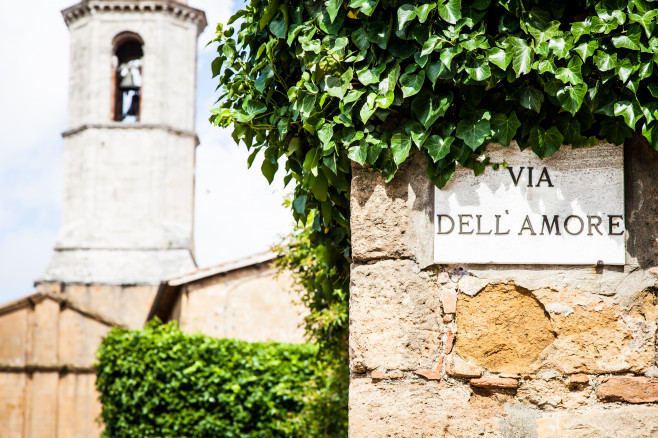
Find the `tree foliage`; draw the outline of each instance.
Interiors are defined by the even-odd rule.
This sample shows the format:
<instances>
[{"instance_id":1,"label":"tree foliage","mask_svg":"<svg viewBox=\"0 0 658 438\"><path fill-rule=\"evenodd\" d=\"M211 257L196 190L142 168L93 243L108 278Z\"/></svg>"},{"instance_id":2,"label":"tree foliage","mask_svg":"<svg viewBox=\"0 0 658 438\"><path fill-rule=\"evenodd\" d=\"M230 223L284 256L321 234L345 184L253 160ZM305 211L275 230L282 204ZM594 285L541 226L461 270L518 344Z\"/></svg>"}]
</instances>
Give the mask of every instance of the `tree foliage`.
<instances>
[{"instance_id":1,"label":"tree foliage","mask_svg":"<svg viewBox=\"0 0 658 438\"><path fill-rule=\"evenodd\" d=\"M210 119L215 125L234 128L233 137L252 151L249 166L259 153L264 157L262 172L271 182L283 159L286 184L294 180L295 194L292 209L295 219L304 223L312 217L308 239L337 270L325 269L308 284L310 306L335 306L332 296L347 302L348 266L350 253L349 196L352 161L373 168L390 181L414 149L426 156L427 174L438 187L443 187L454 173L457 163L481 174L488 165L498 167L486 157L486 145L493 142L531 150L541 158L552 156L564 143L576 148L594 146L602 139L619 145L638 132L658 151L658 83L653 66L658 64L658 4L645 0L561 1L517 0L419 0L252 0L227 23L217 27L218 56L211 66L223 92ZM317 335L346 336L348 322L333 317Z\"/></svg>"},{"instance_id":2,"label":"tree foliage","mask_svg":"<svg viewBox=\"0 0 658 438\"><path fill-rule=\"evenodd\" d=\"M324 433L331 421L314 414L325 399L316 400L327 384L327 370L316 360L317 346L307 344L251 343L229 339L217 339L202 335L185 334L173 323L162 325L154 321L144 330L132 331L114 328L104 339L98 353L96 385L101 395L104 437L155 437L159 438L202 437L287 437L332 436Z\"/></svg>"}]
</instances>

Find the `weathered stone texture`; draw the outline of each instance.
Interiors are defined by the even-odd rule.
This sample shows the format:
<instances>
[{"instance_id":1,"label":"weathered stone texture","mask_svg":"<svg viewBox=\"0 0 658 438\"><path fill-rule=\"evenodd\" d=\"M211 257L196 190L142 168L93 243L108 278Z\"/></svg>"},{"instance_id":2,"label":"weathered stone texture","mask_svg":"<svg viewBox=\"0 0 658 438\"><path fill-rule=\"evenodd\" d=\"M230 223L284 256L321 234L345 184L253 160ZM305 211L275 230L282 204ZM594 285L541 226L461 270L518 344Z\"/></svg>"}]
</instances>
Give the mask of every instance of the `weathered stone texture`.
<instances>
[{"instance_id":1,"label":"weathered stone texture","mask_svg":"<svg viewBox=\"0 0 658 438\"><path fill-rule=\"evenodd\" d=\"M458 332L456 340L455 351L462 357L478 364L493 372L526 372L534 370L531 366L546 347L554 341L555 337L549 318L542 306L529 292L510 283L511 284L491 284L474 297L464 296L460 297L457 315Z\"/></svg>"},{"instance_id":2,"label":"weathered stone texture","mask_svg":"<svg viewBox=\"0 0 658 438\"><path fill-rule=\"evenodd\" d=\"M424 158L421 153L411 154L409 161L402 166L398 176L388 184L379 174L357 165L353 165L352 189L350 202L352 238L352 257L355 262L386 258L415 258L422 267L432 264L432 242L426 238L432 235L432 220L433 208L431 203L433 186L427 177L417 178L413 171L423 166Z\"/></svg>"},{"instance_id":3,"label":"weathered stone texture","mask_svg":"<svg viewBox=\"0 0 658 438\"><path fill-rule=\"evenodd\" d=\"M374 384L370 379L358 379L351 380L350 389L349 438L381 438L440 437L462 438L483 437L490 438L500 436L498 432L499 422L497 417L503 413L504 402L476 397L472 397L468 389L460 387L449 387L433 382L402 381L394 383L379 382Z\"/></svg>"},{"instance_id":4,"label":"weathered stone texture","mask_svg":"<svg viewBox=\"0 0 658 438\"><path fill-rule=\"evenodd\" d=\"M618 438L622 437L635 438L653 438L658 436L658 406L650 407L625 407L614 409L590 409L575 413L558 413L537 420L537 438Z\"/></svg>"},{"instance_id":5,"label":"weathered stone texture","mask_svg":"<svg viewBox=\"0 0 658 438\"><path fill-rule=\"evenodd\" d=\"M441 352L441 326L440 301L438 297L438 288L427 273L421 273L414 262L409 260L384 260L373 264L352 266L350 292L350 345L351 369L355 372L363 372L379 368L409 370L422 369L433 369Z\"/></svg>"}]
</instances>

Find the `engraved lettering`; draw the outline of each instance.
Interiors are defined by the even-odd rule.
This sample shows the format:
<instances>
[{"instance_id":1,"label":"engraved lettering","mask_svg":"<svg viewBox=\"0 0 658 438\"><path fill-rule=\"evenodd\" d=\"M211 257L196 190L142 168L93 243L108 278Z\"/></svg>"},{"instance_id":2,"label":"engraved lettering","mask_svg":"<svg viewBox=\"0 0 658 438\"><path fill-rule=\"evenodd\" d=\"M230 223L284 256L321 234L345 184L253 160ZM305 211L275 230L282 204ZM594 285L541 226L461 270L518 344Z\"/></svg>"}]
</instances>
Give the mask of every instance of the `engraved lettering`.
<instances>
[{"instance_id":1,"label":"engraved lettering","mask_svg":"<svg viewBox=\"0 0 658 438\"><path fill-rule=\"evenodd\" d=\"M558 224L559 217L558 215L554 215L552 220L550 224L549 223L548 218L546 215L542 215L543 220L542 221L542 226L540 235L544 235L544 229L546 228L548 232L549 235L551 235L553 231L554 227L556 231L555 235L561 235L559 227L559 222Z\"/></svg>"},{"instance_id":2,"label":"engraved lettering","mask_svg":"<svg viewBox=\"0 0 658 438\"><path fill-rule=\"evenodd\" d=\"M470 226L470 222L463 219L468 218L470 219L474 216L470 214L460 214L459 217L459 234L473 234L474 230L467 231L463 231L465 226Z\"/></svg>"},{"instance_id":3,"label":"engraved lettering","mask_svg":"<svg viewBox=\"0 0 658 438\"><path fill-rule=\"evenodd\" d=\"M564 228L567 233L571 235L578 235L583 232L584 228L584 221L579 216L575 215L570 215L565 219L564 224ZM578 231L574 232L570 231L569 226L570 221L572 218L576 218L580 223L580 227Z\"/></svg>"},{"instance_id":4,"label":"engraved lettering","mask_svg":"<svg viewBox=\"0 0 658 438\"><path fill-rule=\"evenodd\" d=\"M520 167L518 174L518 175L515 176L513 172L513 168L511 166L507 168L509 169L510 175L515 186L517 186L522 172L525 167Z\"/></svg>"},{"instance_id":5,"label":"engraved lettering","mask_svg":"<svg viewBox=\"0 0 658 438\"><path fill-rule=\"evenodd\" d=\"M603 234L599 229L598 227L600 226L602 222L602 218L598 216L592 216L588 215L588 235L593 235L592 228L593 228L597 231L599 235L603 235ZM595 219L593 218L597 219L597 223L593 223L592 219Z\"/></svg>"},{"instance_id":6,"label":"engraved lettering","mask_svg":"<svg viewBox=\"0 0 658 438\"><path fill-rule=\"evenodd\" d=\"M532 236L536 235L532 226L530 219L528 215L526 215L526 216L521 229L518 235L522 235L523 231L526 230L530 231L530 232Z\"/></svg>"},{"instance_id":7,"label":"engraved lettering","mask_svg":"<svg viewBox=\"0 0 658 438\"><path fill-rule=\"evenodd\" d=\"M438 214L437 216L437 220L438 230L437 234L449 234L454 230L455 224L455 223L451 216L442 214ZM444 232L441 231L442 218L446 217L449 220L451 225L449 230Z\"/></svg>"},{"instance_id":8,"label":"engraved lettering","mask_svg":"<svg viewBox=\"0 0 658 438\"><path fill-rule=\"evenodd\" d=\"M542 171L539 179L535 187L539 187L542 182L546 182L548 185L548 187L554 187L550 179L550 177L548 171L546 167L544 167Z\"/></svg>"},{"instance_id":9,"label":"engraved lettering","mask_svg":"<svg viewBox=\"0 0 658 438\"><path fill-rule=\"evenodd\" d=\"M481 229L481 221L482 215L476 215L477 223L477 230L476 234L479 235L489 235L492 233L492 229L487 232L482 232Z\"/></svg>"},{"instance_id":10,"label":"engraved lettering","mask_svg":"<svg viewBox=\"0 0 658 438\"><path fill-rule=\"evenodd\" d=\"M621 235L625 234L623 228L621 231L617 232L613 232L613 228L618 227L620 227L622 224L616 221L616 219L623 219L623 215L609 215L609 235Z\"/></svg>"},{"instance_id":11,"label":"engraved lettering","mask_svg":"<svg viewBox=\"0 0 658 438\"><path fill-rule=\"evenodd\" d=\"M509 228L507 231L503 232L500 231L500 221L501 215L495 215L496 221L496 228L495 235L508 235L510 232Z\"/></svg>"}]
</instances>

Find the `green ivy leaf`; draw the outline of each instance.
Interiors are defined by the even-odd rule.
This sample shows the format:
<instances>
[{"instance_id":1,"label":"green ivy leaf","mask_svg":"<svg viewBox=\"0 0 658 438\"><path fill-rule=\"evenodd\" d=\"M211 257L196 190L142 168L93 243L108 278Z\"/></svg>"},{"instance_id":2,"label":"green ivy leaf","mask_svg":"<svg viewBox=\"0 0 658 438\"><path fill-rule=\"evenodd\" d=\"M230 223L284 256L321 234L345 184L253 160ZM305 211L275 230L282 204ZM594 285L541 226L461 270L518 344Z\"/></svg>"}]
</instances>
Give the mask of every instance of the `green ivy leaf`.
<instances>
[{"instance_id":1,"label":"green ivy leaf","mask_svg":"<svg viewBox=\"0 0 658 438\"><path fill-rule=\"evenodd\" d=\"M270 2L268 2L264 8L263 13L259 22L259 28L262 32L265 28L275 16L279 10L279 0L273 0Z\"/></svg>"},{"instance_id":2,"label":"green ivy leaf","mask_svg":"<svg viewBox=\"0 0 658 438\"><path fill-rule=\"evenodd\" d=\"M563 38L556 38L549 41L548 48L553 51L553 52L559 59L563 59L568 55L569 51L573 46Z\"/></svg>"},{"instance_id":3,"label":"green ivy leaf","mask_svg":"<svg viewBox=\"0 0 658 438\"><path fill-rule=\"evenodd\" d=\"M372 115L376 111L377 107L375 104L375 100L378 94L375 93L368 93L367 97L365 102L361 108L359 115L361 119L364 124L369 120Z\"/></svg>"},{"instance_id":4,"label":"green ivy leaf","mask_svg":"<svg viewBox=\"0 0 658 438\"><path fill-rule=\"evenodd\" d=\"M497 66L503 70L506 70L508 66L512 59L509 52L497 47L493 47L486 51L488 61Z\"/></svg>"},{"instance_id":5,"label":"green ivy leaf","mask_svg":"<svg viewBox=\"0 0 658 438\"><path fill-rule=\"evenodd\" d=\"M517 100L522 107L529 109L537 113L541 111L541 106L544 100L544 96L542 92L527 82L523 82L518 86L510 90L506 99L509 100Z\"/></svg>"},{"instance_id":6,"label":"green ivy leaf","mask_svg":"<svg viewBox=\"0 0 658 438\"><path fill-rule=\"evenodd\" d=\"M333 22L338 14L343 3L343 0L326 0L324 3L330 18L331 22Z\"/></svg>"},{"instance_id":7,"label":"green ivy leaf","mask_svg":"<svg viewBox=\"0 0 658 438\"><path fill-rule=\"evenodd\" d=\"M441 51L439 57L440 59L448 69L450 69L451 63L453 58L464 50L459 46L454 47L448 47L442 50Z\"/></svg>"},{"instance_id":8,"label":"green ivy leaf","mask_svg":"<svg viewBox=\"0 0 658 438\"><path fill-rule=\"evenodd\" d=\"M533 27L529 22L527 25L528 32L533 36L537 44L550 40L557 36L561 35L562 32L559 30L560 22L556 21L552 21L549 23L541 24L537 27Z\"/></svg>"},{"instance_id":9,"label":"green ivy leaf","mask_svg":"<svg viewBox=\"0 0 658 438\"><path fill-rule=\"evenodd\" d=\"M567 68L559 68L556 72L556 78L560 80L565 83L570 83L573 85L577 85L583 83L583 80L581 70L583 63L579 57L572 57L568 64Z\"/></svg>"},{"instance_id":10,"label":"green ivy leaf","mask_svg":"<svg viewBox=\"0 0 658 438\"><path fill-rule=\"evenodd\" d=\"M539 126L537 126L531 129L528 141L529 141L532 151L541 158L546 158L552 156L560 147L563 143L563 136L557 128L553 126L546 130Z\"/></svg>"},{"instance_id":11,"label":"green ivy leaf","mask_svg":"<svg viewBox=\"0 0 658 438\"><path fill-rule=\"evenodd\" d=\"M373 67L367 65L356 71L357 77L360 82L364 85L368 85L373 84L380 82L380 76L386 68L386 63L381 63Z\"/></svg>"},{"instance_id":12,"label":"green ivy leaf","mask_svg":"<svg viewBox=\"0 0 658 438\"><path fill-rule=\"evenodd\" d=\"M601 124L600 135L610 142L619 145L623 144L627 138L631 136L633 132L625 123L621 118L607 118Z\"/></svg>"},{"instance_id":13,"label":"green ivy leaf","mask_svg":"<svg viewBox=\"0 0 658 438\"><path fill-rule=\"evenodd\" d=\"M651 146L654 150L658 151L658 122L654 121L649 124L644 126L642 130L642 134L648 141ZM621 144L620 142L615 144Z\"/></svg>"},{"instance_id":14,"label":"green ivy leaf","mask_svg":"<svg viewBox=\"0 0 658 438\"><path fill-rule=\"evenodd\" d=\"M631 50L640 50L640 32L633 34L627 34L612 38L613 45L617 48L625 48Z\"/></svg>"},{"instance_id":15,"label":"green ivy leaf","mask_svg":"<svg viewBox=\"0 0 658 438\"><path fill-rule=\"evenodd\" d=\"M456 24L458 20L462 17L461 10L461 0L441 0L441 2L437 4L437 9L440 17L445 21L451 24Z\"/></svg>"},{"instance_id":16,"label":"green ivy leaf","mask_svg":"<svg viewBox=\"0 0 658 438\"><path fill-rule=\"evenodd\" d=\"M359 9L361 13L367 16L371 16L375 9L378 3L378 0L351 0L348 7L354 9Z\"/></svg>"},{"instance_id":17,"label":"green ivy leaf","mask_svg":"<svg viewBox=\"0 0 658 438\"><path fill-rule=\"evenodd\" d=\"M491 76L491 71L489 66L486 60L480 59L474 59L466 64L465 69L469 75L470 78L476 81L481 81L485 80Z\"/></svg>"},{"instance_id":18,"label":"green ivy leaf","mask_svg":"<svg viewBox=\"0 0 658 438\"><path fill-rule=\"evenodd\" d=\"M430 156L435 163L440 160L446 157L450 152L450 147L455 138L450 136L444 139L437 135L431 135L427 140L424 146L427 150Z\"/></svg>"},{"instance_id":19,"label":"green ivy leaf","mask_svg":"<svg viewBox=\"0 0 658 438\"><path fill-rule=\"evenodd\" d=\"M416 7L411 4L404 4L398 8L397 14L398 22L397 27L398 31L403 31L406 27L408 22L412 21L417 15Z\"/></svg>"},{"instance_id":20,"label":"green ivy leaf","mask_svg":"<svg viewBox=\"0 0 658 438\"><path fill-rule=\"evenodd\" d=\"M425 70L422 70L418 73L406 73L401 76L399 81L404 98L412 96L418 93L422 87L423 83L425 79Z\"/></svg>"},{"instance_id":21,"label":"green ivy leaf","mask_svg":"<svg viewBox=\"0 0 658 438\"><path fill-rule=\"evenodd\" d=\"M416 8L416 13L420 23L424 23L427 19L429 15L430 12L436 8L436 3L428 3L424 4L418 5L414 8Z\"/></svg>"},{"instance_id":22,"label":"green ivy leaf","mask_svg":"<svg viewBox=\"0 0 658 438\"><path fill-rule=\"evenodd\" d=\"M579 40L582 35L589 35L591 30L591 26L590 22L586 21L582 22L576 22L572 23L571 28L571 32L573 36L575 44Z\"/></svg>"},{"instance_id":23,"label":"green ivy leaf","mask_svg":"<svg viewBox=\"0 0 658 438\"><path fill-rule=\"evenodd\" d=\"M440 117L444 116L446 112L453 100L453 96L452 92L433 95L427 93L423 93L416 96L412 102L411 108L413 113L424 127L427 129Z\"/></svg>"},{"instance_id":24,"label":"green ivy leaf","mask_svg":"<svg viewBox=\"0 0 658 438\"><path fill-rule=\"evenodd\" d=\"M480 111L481 114L477 115L472 119L468 120L461 120L457 125L456 137L464 141L464 143L474 151L483 144L487 137L489 136L491 127L489 119L490 117L488 112Z\"/></svg>"},{"instance_id":25,"label":"green ivy leaf","mask_svg":"<svg viewBox=\"0 0 658 438\"><path fill-rule=\"evenodd\" d=\"M579 54L583 62L587 61L587 58L593 55L598 47L599 47L599 43L595 40L590 41L582 44L574 48L574 51Z\"/></svg>"},{"instance_id":26,"label":"green ivy leaf","mask_svg":"<svg viewBox=\"0 0 658 438\"><path fill-rule=\"evenodd\" d=\"M624 101L619 101L615 102L614 107L614 116L622 116L627 126L628 126L632 129L635 129L635 124L644 116L640 104L636 100L632 102Z\"/></svg>"},{"instance_id":27,"label":"green ivy leaf","mask_svg":"<svg viewBox=\"0 0 658 438\"><path fill-rule=\"evenodd\" d=\"M602 72L608 71L617 68L617 53L610 54L605 52L601 50L597 50L594 56L593 60L598 69Z\"/></svg>"},{"instance_id":28,"label":"green ivy leaf","mask_svg":"<svg viewBox=\"0 0 658 438\"><path fill-rule=\"evenodd\" d=\"M242 108L252 117L259 114L264 113L267 109L267 105L257 100L252 99L251 97L247 97L243 103Z\"/></svg>"},{"instance_id":29,"label":"green ivy leaf","mask_svg":"<svg viewBox=\"0 0 658 438\"><path fill-rule=\"evenodd\" d=\"M502 113L495 114L491 119L491 128L493 132L493 138L497 140L502 146L509 146L521 124L515 112L513 110L508 116Z\"/></svg>"},{"instance_id":30,"label":"green ivy leaf","mask_svg":"<svg viewBox=\"0 0 658 438\"><path fill-rule=\"evenodd\" d=\"M582 104L587 91L587 86L583 84L572 86L566 86L558 90L556 94L557 99L564 109L574 115L578 112Z\"/></svg>"},{"instance_id":31,"label":"green ivy leaf","mask_svg":"<svg viewBox=\"0 0 658 438\"><path fill-rule=\"evenodd\" d=\"M516 73L517 77L519 77L530 72L533 61L533 49L522 39L513 37L508 50L510 50L510 56L513 60L513 68Z\"/></svg>"},{"instance_id":32,"label":"green ivy leaf","mask_svg":"<svg viewBox=\"0 0 658 438\"><path fill-rule=\"evenodd\" d=\"M398 132L392 136L391 141L391 148L393 156L394 162L398 165L402 163L408 157L410 150L412 142L411 137L404 133Z\"/></svg>"},{"instance_id":33,"label":"green ivy leaf","mask_svg":"<svg viewBox=\"0 0 658 438\"><path fill-rule=\"evenodd\" d=\"M362 165L365 163L368 155L368 149L366 144L363 143L358 145L350 147L348 154L348 158Z\"/></svg>"}]
</instances>

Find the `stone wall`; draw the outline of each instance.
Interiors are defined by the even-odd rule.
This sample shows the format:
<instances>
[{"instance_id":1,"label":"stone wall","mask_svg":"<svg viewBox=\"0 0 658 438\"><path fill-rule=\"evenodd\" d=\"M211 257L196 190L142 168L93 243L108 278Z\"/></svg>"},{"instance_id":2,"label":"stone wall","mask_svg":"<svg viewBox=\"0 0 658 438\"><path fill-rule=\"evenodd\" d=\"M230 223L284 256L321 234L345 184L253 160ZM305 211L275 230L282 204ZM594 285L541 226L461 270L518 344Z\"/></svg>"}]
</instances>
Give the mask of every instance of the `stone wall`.
<instances>
[{"instance_id":1,"label":"stone wall","mask_svg":"<svg viewBox=\"0 0 658 438\"><path fill-rule=\"evenodd\" d=\"M425 174L424 158L418 154L410 158L393 181L387 185L380 175L354 164L351 199L353 256L350 310L350 437L582 437L658 437L658 386L656 356L658 253L658 192L654 170L658 167L658 155L639 139L625 145L625 215L627 231L626 266L432 265L433 186Z\"/></svg>"}]
</instances>

